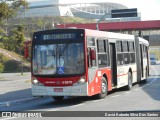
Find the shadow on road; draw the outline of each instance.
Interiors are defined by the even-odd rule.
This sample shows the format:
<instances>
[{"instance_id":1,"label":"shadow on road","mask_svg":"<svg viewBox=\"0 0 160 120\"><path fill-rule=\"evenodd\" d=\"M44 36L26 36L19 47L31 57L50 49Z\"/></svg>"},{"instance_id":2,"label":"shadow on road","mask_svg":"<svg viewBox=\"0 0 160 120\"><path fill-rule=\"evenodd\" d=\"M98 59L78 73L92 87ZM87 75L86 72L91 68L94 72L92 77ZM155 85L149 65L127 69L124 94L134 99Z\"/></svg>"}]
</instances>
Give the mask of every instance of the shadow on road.
<instances>
[{"instance_id":1,"label":"shadow on road","mask_svg":"<svg viewBox=\"0 0 160 120\"><path fill-rule=\"evenodd\" d=\"M152 83L147 82L145 83L141 83L140 86L147 84L148 84L150 85L146 85L146 86L142 88L151 98L155 100L160 101L160 76L154 76L156 77L156 81ZM150 78L152 82L155 78Z\"/></svg>"},{"instance_id":2,"label":"shadow on road","mask_svg":"<svg viewBox=\"0 0 160 120\"><path fill-rule=\"evenodd\" d=\"M31 93L31 89L30 88L28 89L20 90L16 91L8 92L0 95L0 102L5 102L17 100L28 98L31 98L32 97Z\"/></svg>"},{"instance_id":3,"label":"shadow on road","mask_svg":"<svg viewBox=\"0 0 160 120\"><path fill-rule=\"evenodd\" d=\"M143 90L153 99L157 101L160 101L160 64L155 64L157 65L152 65L151 68L152 72L151 70L151 74L147 81L148 82L142 82L140 85L139 83L140 88L141 86Z\"/></svg>"}]
</instances>

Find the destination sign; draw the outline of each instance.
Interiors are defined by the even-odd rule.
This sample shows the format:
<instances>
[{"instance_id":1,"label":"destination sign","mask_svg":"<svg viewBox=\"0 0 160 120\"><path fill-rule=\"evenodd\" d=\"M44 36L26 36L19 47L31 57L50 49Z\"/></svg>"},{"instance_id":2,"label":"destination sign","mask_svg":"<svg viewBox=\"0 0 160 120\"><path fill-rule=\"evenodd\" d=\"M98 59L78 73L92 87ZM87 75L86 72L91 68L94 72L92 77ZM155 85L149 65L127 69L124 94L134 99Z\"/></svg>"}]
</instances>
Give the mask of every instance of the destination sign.
<instances>
[{"instance_id":1,"label":"destination sign","mask_svg":"<svg viewBox=\"0 0 160 120\"><path fill-rule=\"evenodd\" d=\"M68 33L64 34L53 34L43 35L43 40L51 40L64 39L74 39L75 38L75 34L71 33Z\"/></svg>"}]
</instances>

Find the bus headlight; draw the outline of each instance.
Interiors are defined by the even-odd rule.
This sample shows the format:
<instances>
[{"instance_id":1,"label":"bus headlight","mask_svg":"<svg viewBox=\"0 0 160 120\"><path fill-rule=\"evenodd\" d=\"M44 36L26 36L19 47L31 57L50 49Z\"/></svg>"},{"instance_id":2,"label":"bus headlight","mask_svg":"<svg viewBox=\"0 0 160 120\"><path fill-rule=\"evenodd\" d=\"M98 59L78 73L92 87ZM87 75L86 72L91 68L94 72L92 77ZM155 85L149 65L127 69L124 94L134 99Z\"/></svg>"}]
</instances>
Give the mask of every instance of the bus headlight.
<instances>
[{"instance_id":1,"label":"bus headlight","mask_svg":"<svg viewBox=\"0 0 160 120\"><path fill-rule=\"evenodd\" d=\"M39 82L36 78L32 77L32 84L36 85L43 86L43 84Z\"/></svg>"},{"instance_id":2,"label":"bus headlight","mask_svg":"<svg viewBox=\"0 0 160 120\"><path fill-rule=\"evenodd\" d=\"M40 82L38 80L34 79L33 82L34 84L38 84Z\"/></svg>"},{"instance_id":3,"label":"bus headlight","mask_svg":"<svg viewBox=\"0 0 160 120\"><path fill-rule=\"evenodd\" d=\"M82 84L85 83L86 80L83 76L78 82Z\"/></svg>"},{"instance_id":4,"label":"bus headlight","mask_svg":"<svg viewBox=\"0 0 160 120\"><path fill-rule=\"evenodd\" d=\"M78 82L77 82L73 85L81 85L85 83L86 82L86 78L85 77L81 77Z\"/></svg>"}]
</instances>

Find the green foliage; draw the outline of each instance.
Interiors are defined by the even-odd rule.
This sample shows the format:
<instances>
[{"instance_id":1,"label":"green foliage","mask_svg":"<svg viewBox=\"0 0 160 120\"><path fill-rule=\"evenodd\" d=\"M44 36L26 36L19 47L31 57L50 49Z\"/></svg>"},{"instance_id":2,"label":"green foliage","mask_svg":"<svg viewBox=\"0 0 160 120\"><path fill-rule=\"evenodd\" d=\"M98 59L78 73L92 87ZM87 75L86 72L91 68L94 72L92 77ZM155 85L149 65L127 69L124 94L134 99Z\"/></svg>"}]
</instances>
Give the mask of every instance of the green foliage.
<instances>
[{"instance_id":1,"label":"green foliage","mask_svg":"<svg viewBox=\"0 0 160 120\"><path fill-rule=\"evenodd\" d=\"M20 65L20 63L14 60L10 60L8 61L7 61L3 64L5 65L4 70L5 72L15 72L19 69ZM15 71L13 71L13 70L14 70Z\"/></svg>"},{"instance_id":2,"label":"green foliage","mask_svg":"<svg viewBox=\"0 0 160 120\"><path fill-rule=\"evenodd\" d=\"M10 5L5 1L0 2L0 22L4 20L5 19L11 18L11 17L15 16L20 7L23 6L23 7L28 8L28 4L26 0L15 0L14 3L13 1L11 5Z\"/></svg>"},{"instance_id":3,"label":"green foliage","mask_svg":"<svg viewBox=\"0 0 160 120\"><path fill-rule=\"evenodd\" d=\"M8 4L4 1L5 2L0 2L0 21L2 21L4 19L9 18L14 15L14 11L10 8L9 4Z\"/></svg>"},{"instance_id":4,"label":"green foliage","mask_svg":"<svg viewBox=\"0 0 160 120\"><path fill-rule=\"evenodd\" d=\"M1 62L0 65L0 73L4 71L4 66Z\"/></svg>"},{"instance_id":5,"label":"green foliage","mask_svg":"<svg viewBox=\"0 0 160 120\"><path fill-rule=\"evenodd\" d=\"M0 33L2 34L6 34L6 31L1 28L0 29ZM1 39L1 35L0 37Z\"/></svg>"},{"instance_id":6,"label":"green foliage","mask_svg":"<svg viewBox=\"0 0 160 120\"><path fill-rule=\"evenodd\" d=\"M12 37L3 37L2 41L3 45L3 49L4 48L8 50L14 50L14 45L15 45L11 38ZM12 44L12 42L13 42L13 43Z\"/></svg>"},{"instance_id":7,"label":"green foliage","mask_svg":"<svg viewBox=\"0 0 160 120\"><path fill-rule=\"evenodd\" d=\"M18 61L13 60L9 60L5 62L4 65L4 72L21 72L22 63ZM30 67L28 66L23 66L23 71L25 72L29 72L30 71Z\"/></svg>"},{"instance_id":8,"label":"green foliage","mask_svg":"<svg viewBox=\"0 0 160 120\"><path fill-rule=\"evenodd\" d=\"M13 2L11 7L13 10L17 10L22 6L26 8L24 9L28 9L28 2L25 0L17 0Z\"/></svg>"},{"instance_id":9,"label":"green foliage","mask_svg":"<svg viewBox=\"0 0 160 120\"><path fill-rule=\"evenodd\" d=\"M1 72L21 72L21 67L22 63L19 61L12 60L12 59L7 56L5 56L5 55L0 53L0 65L1 63L2 64L2 68L1 65L0 66L0 69L2 69ZM30 64L24 60L23 61L23 71L25 72L29 72L30 70ZM16 57L16 58L20 59L20 56L13 52L8 51L8 53L7 50L3 49L2 50L4 51L11 55Z\"/></svg>"},{"instance_id":10,"label":"green foliage","mask_svg":"<svg viewBox=\"0 0 160 120\"><path fill-rule=\"evenodd\" d=\"M3 63L6 59L5 58L1 53L0 55L0 73L4 71L4 67Z\"/></svg>"},{"instance_id":11,"label":"green foliage","mask_svg":"<svg viewBox=\"0 0 160 120\"><path fill-rule=\"evenodd\" d=\"M24 27L20 25L17 27L17 30L14 30L12 31L13 33L11 37L12 39L12 43L14 43L14 48L17 53L19 53L23 47L23 43L25 39L24 34Z\"/></svg>"},{"instance_id":12,"label":"green foliage","mask_svg":"<svg viewBox=\"0 0 160 120\"><path fill-rule=\"evenodd\" d=\"M18 28L13 30L11 35L9 36L5 36L1 37L1 42L2 40L3 46L1 43L2 48L4 48L10 51L14 51L18 53L20 53L20 52L23 48L23 43L25 39L24 34L24 27L19 25L20 26L16 27Z\"/></svg>"}]
</instances>

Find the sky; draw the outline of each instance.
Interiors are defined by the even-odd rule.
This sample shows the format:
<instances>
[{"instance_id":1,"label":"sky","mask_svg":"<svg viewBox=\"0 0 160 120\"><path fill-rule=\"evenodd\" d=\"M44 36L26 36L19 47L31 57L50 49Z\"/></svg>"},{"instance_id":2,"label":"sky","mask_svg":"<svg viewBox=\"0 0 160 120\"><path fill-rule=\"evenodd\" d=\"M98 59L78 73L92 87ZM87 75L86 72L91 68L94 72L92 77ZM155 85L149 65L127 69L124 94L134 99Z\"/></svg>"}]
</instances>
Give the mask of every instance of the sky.
<instances>
[{"instance_id":1,"label":"sky","mask_svg":"<svg viewBox=\"0 0 160 120\"><path fill-rule=\"evenodd\" d=\"M71 3L78 3L83 2L84 4L84 2L88 3L97 2L108 2L119 3L124 5L128 7L129 8L137 8L139 13L141 13L141 19L144 20L160 20L160 0L86 0L80 1L82 0L59 0L62 4L63 2L64 1L66 4L66 2ZM27 0L30 1L46 1L44 0ZM51 0L49 1L53 1L55 0Z\"/></svg>"}]
</instances>

